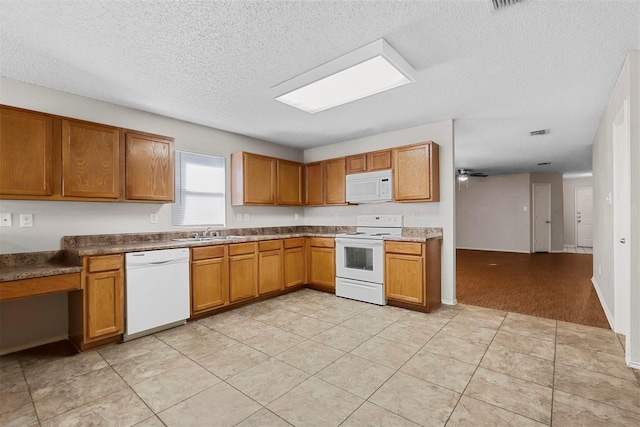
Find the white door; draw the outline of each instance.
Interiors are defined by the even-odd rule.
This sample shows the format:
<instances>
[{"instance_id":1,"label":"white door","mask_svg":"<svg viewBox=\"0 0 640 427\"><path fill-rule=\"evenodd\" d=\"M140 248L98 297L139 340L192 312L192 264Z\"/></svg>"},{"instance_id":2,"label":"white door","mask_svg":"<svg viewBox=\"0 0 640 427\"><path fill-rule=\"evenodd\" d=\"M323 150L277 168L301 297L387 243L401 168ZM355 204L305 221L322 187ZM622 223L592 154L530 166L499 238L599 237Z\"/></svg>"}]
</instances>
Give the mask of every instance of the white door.
<instances>
[{"instance_id":1,"label":"white door","mask_svg":"<svg viewBox=\"0 0 640 427\"><path fill-rule=\"evenodd\" d=\"M575 214L576 222L576 246L585 247L593 247L593 187L585 187L583 188L576 188Z\"/></svg>"},{"instance_id":2,"label":"white door","mask_svg":"<svg viewBox=\"0 0 640 427\"><path fill-rule=\"evenodd\" d=\"M534 252L550 252L551 246L551 184L533 184L533 190L534 196L533 200L534 224Z\"/></svg>"},{"instance_id":3,"label":"white door","mask_svg":"<svg viewBox=\"0 0 640 427\"><path fill-rule=\"evenodd\" d=\"M613 244L614 254L614 324L615 332L623 334L629 337L630 307L631 296L630 277L631 264L630 245L630 229L631 223L630 212L630 160L629 113L628 101L626 100L614 120L612 132L613 138L613 163L614 177L613 188L614 240Z\"/></svg>"}]
</instances>

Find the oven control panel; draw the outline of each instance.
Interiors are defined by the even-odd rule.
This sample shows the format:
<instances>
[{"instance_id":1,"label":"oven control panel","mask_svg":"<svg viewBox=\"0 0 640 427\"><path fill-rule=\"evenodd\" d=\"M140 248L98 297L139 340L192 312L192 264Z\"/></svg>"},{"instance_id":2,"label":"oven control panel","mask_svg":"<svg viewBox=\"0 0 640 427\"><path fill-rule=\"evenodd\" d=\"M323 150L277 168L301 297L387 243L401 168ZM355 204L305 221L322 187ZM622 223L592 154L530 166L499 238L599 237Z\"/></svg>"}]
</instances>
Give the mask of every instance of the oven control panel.
<instances>
[{"instance_id":1,"label":"oven control panel","mask_svg":"<svg viewBox=\"0 0 640 427\"><path fill-rule=\"evenodd\" d=\"M402 227L402 215L357 215L357 226L368 227Z\"/></svg>"}]
</instances>

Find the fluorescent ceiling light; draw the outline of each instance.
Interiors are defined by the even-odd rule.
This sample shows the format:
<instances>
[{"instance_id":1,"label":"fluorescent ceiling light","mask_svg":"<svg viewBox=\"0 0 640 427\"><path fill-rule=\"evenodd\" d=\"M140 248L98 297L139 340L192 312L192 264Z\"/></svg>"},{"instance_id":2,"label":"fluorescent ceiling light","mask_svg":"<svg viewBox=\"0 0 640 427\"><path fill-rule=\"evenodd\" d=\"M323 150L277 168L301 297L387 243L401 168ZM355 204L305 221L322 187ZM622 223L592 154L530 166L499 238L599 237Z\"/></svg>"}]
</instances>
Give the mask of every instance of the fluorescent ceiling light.
<instances>
[{"instance_id":1,"label":"fluorescent ceiling light","mask_svg":"<svg viewBox=\"0 0 640 427\"><path fill-rule=\"evenodd\" d=\"M309 113L315 113L400 86L415 81L415 69L403 58L382 38L376 41L276 86L272 90L273 97L279 101Z\"/></svg>"}]
</instances>

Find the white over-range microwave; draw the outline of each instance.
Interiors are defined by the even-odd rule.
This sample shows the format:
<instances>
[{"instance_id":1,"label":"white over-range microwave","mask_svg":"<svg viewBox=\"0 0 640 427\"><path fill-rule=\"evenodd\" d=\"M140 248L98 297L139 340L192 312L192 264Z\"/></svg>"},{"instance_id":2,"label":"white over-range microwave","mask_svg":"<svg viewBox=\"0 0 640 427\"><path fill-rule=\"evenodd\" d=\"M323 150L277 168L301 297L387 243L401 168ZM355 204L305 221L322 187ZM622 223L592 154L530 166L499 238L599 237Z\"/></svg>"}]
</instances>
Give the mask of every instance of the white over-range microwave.
<instances>
[{"instance_id":1,"label":"white over-range microwave","mask_svg":"<svg viewBox=\"0 0 640 427\"><path fill-rule=\"evenodd\" d=\"M392 201L392 170L379 171L346 175L346 201L350 203L375 203Z\"/></svg>"}]
</instances>

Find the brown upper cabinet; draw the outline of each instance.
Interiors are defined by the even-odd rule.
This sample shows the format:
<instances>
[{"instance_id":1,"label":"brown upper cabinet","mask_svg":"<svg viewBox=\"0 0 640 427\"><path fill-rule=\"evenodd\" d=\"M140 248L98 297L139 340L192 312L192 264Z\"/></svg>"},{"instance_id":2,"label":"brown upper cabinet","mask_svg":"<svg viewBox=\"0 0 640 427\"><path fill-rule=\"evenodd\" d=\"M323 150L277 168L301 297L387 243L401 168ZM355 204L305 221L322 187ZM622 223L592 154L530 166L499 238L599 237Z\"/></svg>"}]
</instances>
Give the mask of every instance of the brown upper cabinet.
<instances>
[{"instance_id":1,"label":"brown upper cabinet","mask_svg":"<svg viewBox=\"0 0 640 427\"><path fill-rule=\"evenodd\" d=\"M173 138L132 131L125 131L125 164L126 200L137 201L147 201L174 202L174 161Z\"/></svg>"},{"instance_id":2,"label":"brown upper cabinet","mask_svg":"<svg viewBox=\"0 0 640 427\"><path fill-rule=\"evenodd\" d=\"M118 128L80 121L68 120L62 120L62 196L67 197L119 199L120 195L120 144Z\"/></svg>"},{"instance_id":3,"label":"brown upper cabinet","mask_svg":"<svg viewBox=\"0 0 640 427\"><path fill-rule=\"evenodd\" d=\"M393 170L394 202L414 202L439 201L439 146L435 143L430 141L423 143L400 147L392 149Z\"/></svg>"},{"instance_id":4,"label":"brown upper cabinet","mask_svg":"<svg viewBox=\"0 0 640 427\"><path fill-rule=\"evenodd\" d=\"M351 174L374 171L383 170L392 168L391 155L391 150L382 150L378 151L358 154L346 157L346 173Z\"/></svg>"},{"instance_id":5,"label":"brown upper cabinet","mask_svg":"<svg viewBox=\"0 0 640 427\"><path fill-rule=\"evenodd\" d=\"M346 204L346 162L344 157L324 161L324 205L337 205Z\"/></svg>"},{"instance_id":6,"label":"brown upper cabinet","mask_svg":"<svg viewBox=\"0 0 640 427\"><path fill-rule=\"evenodd\" d=\"M289 206L302 205L302 164L294 162L246 152L237 152L231 154L231 198L233 206L248 205L280 205Z\"/></svg>"},{"instance_id":7,"label":"brown upper cabinet","mask_svg":"<svg viewBox=\"0 0 640 427\"><path fill-rule=\"evenodd\" d=\"M99 124L4 106L0 106L0 199L64 200L87 201L134 201L173 202L174 196L173 139Z\"/></svg>"},{"instance_id":8,"label":"brown upper cabinet","mask_svg":"<svg viewBox=\"0 0 640 427\"><path fill-rule=\"evenodd\" d=\"M311 163L305 164L305 205L312 206L318 206L324 204L324 193L323 189L324 177L324 162L315 162Z\"/></svg>"},{"instance_id":9,"label":"brown upper cabinet","mask_svg":"<svg viewBox=\"0 0 640 427\"><path fill-rule=\"evenodd\" d=\"M32 196L41 197L50 196L53 191L52 179L53 139L53 132L52 117L44 114L4 107L0 107L0 194L5 195Z\"/></svg>"},{"instance_id":10,"label":"brown upper cabinet","mask_svg":"<svg viewBox=\"0 0 640 427\"><path fill-rule=\"evenodd\" d=\"M339 205L346 204L345 182L346 176L346 159L342 157L323 161L311 163L305 165L305 205L311 206L330 205Z\"/></svg>"},{"instance_id":11,"label":"brown upper cabinet","mask_svg":"<svg viewBox=\"0 0 640 427\"><path fill-rule=\"evenodd\" d=\"M280 205L301 206L303 203L303 188L302 184L303 180L303 164L280 159L277 159L277 204Z\"/></svg>"}]
</instances>

